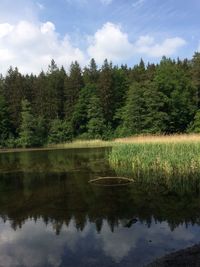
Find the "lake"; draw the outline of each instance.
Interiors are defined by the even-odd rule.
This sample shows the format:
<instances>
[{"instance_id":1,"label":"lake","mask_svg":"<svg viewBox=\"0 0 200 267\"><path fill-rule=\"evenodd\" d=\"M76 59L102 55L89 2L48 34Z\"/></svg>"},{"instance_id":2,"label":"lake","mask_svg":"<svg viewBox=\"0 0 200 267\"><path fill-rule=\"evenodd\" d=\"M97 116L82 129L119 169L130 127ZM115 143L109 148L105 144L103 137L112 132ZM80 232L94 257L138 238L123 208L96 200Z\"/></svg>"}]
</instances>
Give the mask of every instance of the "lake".
<instances>
[{"instance_id":1,"label":"lake","mask_svg":"<svg viewBox=\"0 0 200 267\"><path fill-rule=\"evenodd\" d=\"M11 266L62 266L73 267L80 266L111 267L144 266L158 258L170 253L193 245L200 242L200 199L198 195L190 195L180 196L173 192L169 192L160 187L149 188L142 184L135 184L119 187L101 187L87 182L100 176L114 176L118 175L110 167L107 160L107 155L110 148L99 149L74 149L10 153L0 154L0 266L6 267Z\"/></svg>"}]
</instances>

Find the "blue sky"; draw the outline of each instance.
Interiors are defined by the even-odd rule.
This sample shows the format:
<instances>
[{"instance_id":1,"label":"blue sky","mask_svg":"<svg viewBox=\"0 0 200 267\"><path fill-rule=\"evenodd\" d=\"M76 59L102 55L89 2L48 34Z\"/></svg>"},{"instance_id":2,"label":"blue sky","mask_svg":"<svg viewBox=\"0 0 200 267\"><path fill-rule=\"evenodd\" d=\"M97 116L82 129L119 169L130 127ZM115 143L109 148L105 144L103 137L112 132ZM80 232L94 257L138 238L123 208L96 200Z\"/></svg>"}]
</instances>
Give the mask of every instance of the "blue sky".
<instances>
[{"instance_id":1,"label":"blue sky","mask_svg":"<svg viewBox=\"0 0 200 267\"><path fill-rule=\"evenodd\" d=\"M200 50L200 21L199 17L200 9L200 0L97 0L0 0L0 72L5 73L10 65L18 66L21 72L32 72L36 73L46 68L52 57L60 65L64 65L67 69L72 61L78 60L82 66L88 64L90 58L94 57L100 67L105 57L117 64L128 63L129 67L137 63L141 57L147 62L158 62L163 55L175 58L179 57L183 58L187 57L191 58L194 52Z\"/></svg>"}]
</instances>

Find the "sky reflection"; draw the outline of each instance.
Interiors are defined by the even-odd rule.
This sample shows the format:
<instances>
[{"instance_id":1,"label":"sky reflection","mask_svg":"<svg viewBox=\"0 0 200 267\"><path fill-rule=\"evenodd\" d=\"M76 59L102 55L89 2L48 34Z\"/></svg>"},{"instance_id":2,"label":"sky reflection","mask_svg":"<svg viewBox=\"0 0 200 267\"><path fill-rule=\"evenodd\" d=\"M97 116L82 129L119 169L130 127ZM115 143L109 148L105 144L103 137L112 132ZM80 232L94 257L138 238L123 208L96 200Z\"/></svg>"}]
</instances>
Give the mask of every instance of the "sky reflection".
<instances>
[{"instance_id":1,"label":"sky reflection","mask_svg":"<svg viewBox=\"0 0 200 267\"><path fill-rule=\"evenodd\" d=\"M141 266L165 254L191 245L200 241L200 237L196 233L200 231L198 227L185 226L181 225L172 231L166 222L160 223L153 221L150 228L145 224L138 222L133 225L128 229L121 224L112 232L107 221L104 219L100 234L97 232L94 224L87 221L86 225L81 232L77 227L73 218L68 225L64 225L58 236L56 235L53 223L46 225L42 219L37 220L36 222L32 219L28 219L21 228L13 229L9 221L0 223L0 266L8 267L15 266L27 266L31 267L40 266L98 266L105 266L109 263L109 266L131 266L132 263L135 262L134 266Z\"/></svg>"}]
</instances>

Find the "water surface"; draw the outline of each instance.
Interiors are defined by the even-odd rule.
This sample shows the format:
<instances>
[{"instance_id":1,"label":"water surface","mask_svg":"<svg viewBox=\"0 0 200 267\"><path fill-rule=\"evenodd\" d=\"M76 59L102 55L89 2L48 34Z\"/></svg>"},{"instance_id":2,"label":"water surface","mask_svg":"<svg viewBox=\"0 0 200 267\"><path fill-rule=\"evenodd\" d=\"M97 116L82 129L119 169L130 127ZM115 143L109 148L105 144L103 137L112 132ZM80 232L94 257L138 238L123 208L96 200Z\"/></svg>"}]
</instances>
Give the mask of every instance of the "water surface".
<instances>
[{"instance_id":1,"label":"water surface","mask_svg":"<svg viewBox=\"0 0 200 267\"><path fill-rule=\"evenodd\" d=\"M133 184L125 187L109 188L100 187L89 184L88 181L99 176L113 176L117 174L109 167L106 157L109 149L77 149L71 150L40 151L0 154L0 266L29 266L67 266L71 267L80 266L117 266L121 267L132 266L144 266L157 258L174 251L194 245L200 241L200 198L195 195L180 196L172 192L166 192L158 187L149 189L143 185Z\"/></svg>"}]
</instances>

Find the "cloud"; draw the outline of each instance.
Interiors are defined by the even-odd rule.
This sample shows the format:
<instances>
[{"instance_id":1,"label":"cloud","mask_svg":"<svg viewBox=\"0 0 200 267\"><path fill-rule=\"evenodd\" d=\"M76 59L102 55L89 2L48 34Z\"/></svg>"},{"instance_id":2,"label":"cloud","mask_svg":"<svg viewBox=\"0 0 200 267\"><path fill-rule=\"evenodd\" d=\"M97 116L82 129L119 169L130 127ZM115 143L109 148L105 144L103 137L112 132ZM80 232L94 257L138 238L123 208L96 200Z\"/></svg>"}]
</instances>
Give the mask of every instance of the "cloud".
<instances>
[{"instance_id":1,"label":"cloud","mask_svg":"<svg viewBox=\"0 0 200 267\"><path fill-rule=\"evenodd\" d=\"M122 262L120 261L125 260L121 265L126 261L127 264L133 261L143 266L147 263L146 260L151 261L163 255L168 251L181 249L192 243L197 243L199 238L195 233L195 229L191 226L186 227L182 224L171 231L168 222L159 223L153 220L152 221L151 227L139 222L135 224L130 228L123 227L123 222L116 227L114 232L111 232L108 222L105 219L100 234L96 232L94 225L88 220L83 231L77 230L75 221L73 218L67 226L63 224L60 234L56 236L55 233L56 226L60 223L53 220L46 225L42 218L36 221L27 218L21 228L14 230L10 227L10 221L0 223L0 266L8 267L13 266L28 266L32 267L39 266L51 266L55 267L62 266L68 266L67 263L71 262L71 266L77 266L77 255L79 255L78 261L87 263L92 266L95 266L95 260L101 262L105 258L107 265ZM107 256L112 261L106 260ZM149 246L149 240L153 241ZM145 253L145 257L141 256Z\"/></svg>"},{"instance_id":2,"label":"cloud","mask_svg":"<svg viewBox=\"0 0 200 267\"><path fill-rule=\"evenodd\" d=\"M133 47L131 43L130 43L128 39L128 35L126 33L122 32L120 26L109 22L105 24L104 24L102 28L97 31L89 40L90 44L87 51L89 56L90 57L94 57L98 63L102 63L102 61L106 58L110 60L117 61L123 60L129 58L132 54Z\"/></svg>"},{"instance_id":3,"label":"cloud","mask_svg":"<svg viewBox=\"0 0 200 267\"><path fill-rule=\"evenodd\" d=\"M127 33L123 31L120 25L108 22L106 23L91 36L88 37L88 43L86 49L84 50L74 45L69 35L67 34L63 37L60 36L56 29L55 25L49 21L43 23L24 20L21 20L17 23L0 23L0 73L5 74L9 67L9 66L18 67L20 72L25 73L39 73L42 69L46 70L48 65L53 58L59 66L63 65L67 70L71 62L77 60L82 66L86 64L90 58L95 58L98 64L102 64L105 58L111 60L115 63L123 63L131 59L136 56L145 56L151 58L158 58L164 55L169 56L176 54L177 50L186 44L185 40L179 37L167 38L160 42L156 41L153 36L147 35L143 36L139 36L135 42L131 42ZM80 39L84 37L86 36L79 36Z\"/></svg>"},{"instance_id":4,"label":"cloud","mask_svg":"<svg viewBox=\"0 0 200 267\"><path fill-rule=\"evenodd\" d=\"M36 224L34 220L28 219L25 223L20 230L15 231L10 227L9 223L3 224L0 225L0 266L8 267L15 266L27 266L31 267L42 266L48 266L57 267L62 265L63 257L64 253L67 253L72 256L77 254L77 244L84 243L90 231L89 224L87 226L81 233L77 231L74 220L71 220L68 226L63 225L62 230L62 234L55 237L54 225L53 223L46 226L42 220L37 220ZM30 234L34 232L34 235Z\"/></svg>"},{"instance_id":5,"label":"cloud","mask_svg":"<svg viewBox=\"0 0 200 267\"><path fill-rule=\"evenodd\" d=\"M164 41L160 43L156 43L153 37L146 35L148 36L141 36L136 42L134 46L137 53L145 54L150 57L160 57L164 55L166 56L170 56L174 54L177 50L179 48L185 45L186 43L187 42L183 39L179 37L169 38L165 39Z\"/></svg>"},{"instance_id":6,"label":"cloud","mask_svg":"<svg viewBox=\"0 0 200 267\"><path fill-rule=\"evenodd\" d=\"M59 65L64 65L67 69L73 60L78 60L81 64L85 63L85 57L83 52L78 48L73 46L69 36L67 35L62 38L61 39L59 35L56 31L55 26L52 22L41 23L43 24L25 21L21 21L16 24L12 24L6 23L0 24L0 71L5 73L10 65L18 67L20 71L24 73L28 73L32 72L37 73L41 71L41 69L46 69L52 58L54 58Z\"/></svg>"},{"instance_id":7,"label":"cloud","mask_svg":"<svg viewBox=\"0 0 200 267\"><path fill-rule=\"evenodd\" d=\"M171 56L175 54L179 48L185 45L186 41L180 37L168 38L159 43L155 41L154 37L147 35L138 37L138 39L134 42L130 42L127 33L123 32L120 26L112 23L108 22L91 37L91 35L89 39L89 46L87 50L89 57L94 57L98 63L102 63L105 58L106 58L115 62L120 62L131 58L136 55L142 55L153 58L158 58L164 56Z\"/></svg>"},{"instance_id":8,"label":"cloud","mask_svg":"<svg viewBox=\"0 0 200 267\"><path fill-rule=\"evenodd\" d=\"M143 224L139 223L130 228L124 228L120 223L113 234L111 231L108 224L105 220L101 231L101 235L97 235L96 237L101 243L102 249L107 256L111 257L114 262L118 263L128 256L129 252L134 256L135 262L139 259L142 266L146 265L142 263L141 256L142 255L138 252L145 251L145 256L144 261L148 259L153 260L155 257L155 253L152 254L152 250L149 250L149 246L148 244L149 240L153 240L152 247L154 246L156 253L156 257L161 257L164 251L156 249L159 247L162 248L163 242L165 242L165 250L173 248L180 249L187 245L190 241L194 241L195 237L191 230L186 228L183 226L178 227L172 231L170 229L168 223L164 222L160 223L152 222L151 227L149 228Z\"/></svg>"}]
</instances>

